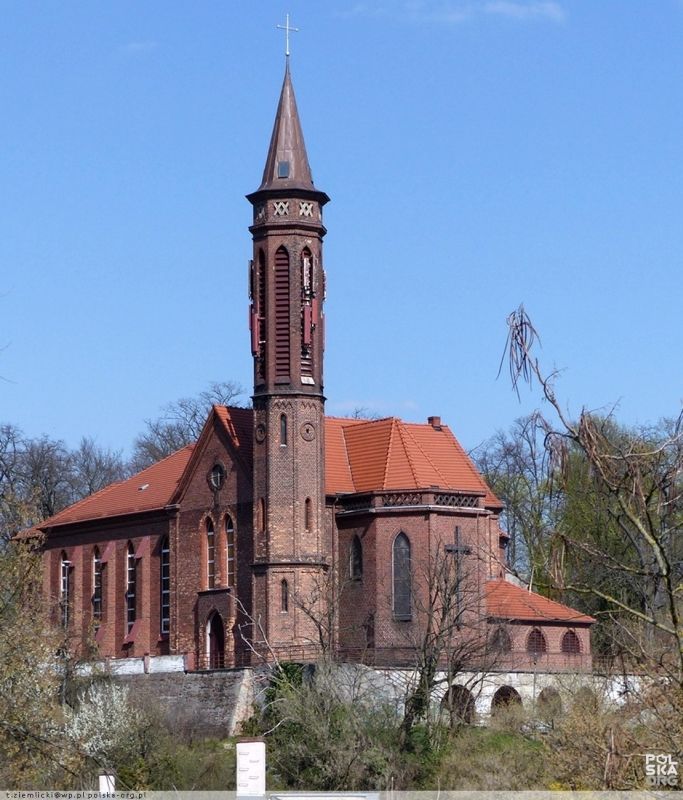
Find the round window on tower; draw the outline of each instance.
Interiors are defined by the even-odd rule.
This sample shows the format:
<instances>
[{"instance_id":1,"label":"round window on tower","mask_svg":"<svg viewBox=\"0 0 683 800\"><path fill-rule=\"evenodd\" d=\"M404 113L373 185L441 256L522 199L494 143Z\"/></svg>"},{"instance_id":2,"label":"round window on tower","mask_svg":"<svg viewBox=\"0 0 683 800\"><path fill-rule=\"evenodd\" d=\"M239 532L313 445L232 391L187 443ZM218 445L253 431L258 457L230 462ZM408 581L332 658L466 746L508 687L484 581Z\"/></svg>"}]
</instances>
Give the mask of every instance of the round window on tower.
<instances>
[{"instance_id":1,"label":"round window on tower","mask_svg":"<svg viewBox=\"0 0 683 800\"><path fill-rule=\"evenodd\" d=\"M216 463L211 470L209 477L209 482L213 490L217 490L221 489L224 483L226 475L226 470L222 463Z\"/></svg>"}]
</instances>

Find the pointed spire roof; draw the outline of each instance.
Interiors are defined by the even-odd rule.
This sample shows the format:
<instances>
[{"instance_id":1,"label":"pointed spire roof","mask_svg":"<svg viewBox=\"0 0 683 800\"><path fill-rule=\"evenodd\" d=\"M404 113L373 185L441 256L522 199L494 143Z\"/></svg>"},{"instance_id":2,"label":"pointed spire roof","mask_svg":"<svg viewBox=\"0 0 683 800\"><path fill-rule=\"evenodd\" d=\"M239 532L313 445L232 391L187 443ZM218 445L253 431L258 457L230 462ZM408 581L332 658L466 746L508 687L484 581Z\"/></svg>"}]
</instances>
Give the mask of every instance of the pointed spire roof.
<instances>
[{"instance_id":1,"label":"pointed spire roof","mask_svg":"<svg viewBox=\"0 0 683 800\"><path fill-rule=\"evenodd\" d=\"M269 148L261 185L258 191L274 189L288 189L295 188L315 191L307 155L289 68L289 60L287 59L285 74Z\"/></svg>"}]
</instances>

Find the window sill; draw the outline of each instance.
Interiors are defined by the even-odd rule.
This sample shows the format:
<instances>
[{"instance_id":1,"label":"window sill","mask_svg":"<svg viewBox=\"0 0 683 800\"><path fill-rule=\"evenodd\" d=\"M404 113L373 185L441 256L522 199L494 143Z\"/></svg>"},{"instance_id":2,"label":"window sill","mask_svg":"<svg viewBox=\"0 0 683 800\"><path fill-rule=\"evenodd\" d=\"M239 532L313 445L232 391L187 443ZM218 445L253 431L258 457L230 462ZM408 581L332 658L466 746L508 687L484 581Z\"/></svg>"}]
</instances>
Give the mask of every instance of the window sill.
<instances>
[{"instance_id":1,"label":"window sill","mask_svg":"<svg viewBox=\"0 0 683 800\"><path fill-rule=\"evenodd\" d=\"M126 636L123 641L123 645L129 645L134 643L135 639L139 626L139 622L135 621L131 629Z\"/></svg>"}]
</instances>

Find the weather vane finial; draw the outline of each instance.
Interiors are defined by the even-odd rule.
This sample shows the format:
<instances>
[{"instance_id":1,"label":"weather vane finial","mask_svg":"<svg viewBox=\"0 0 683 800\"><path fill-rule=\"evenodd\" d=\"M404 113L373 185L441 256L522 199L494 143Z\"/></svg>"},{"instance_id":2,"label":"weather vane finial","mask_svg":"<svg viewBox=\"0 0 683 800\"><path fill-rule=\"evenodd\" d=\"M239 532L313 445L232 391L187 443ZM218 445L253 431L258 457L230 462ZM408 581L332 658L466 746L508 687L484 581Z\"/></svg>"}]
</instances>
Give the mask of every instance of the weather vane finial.
<instances>
[{"instance_id":1,"label":"weather vane finial","mask_svg":"<svg viewBox=\"0 0 683 800\"><path fill-rule=\"evenodd\" d=\"M289 14L287 12L285 25L277 24L277 28L285 31L285 35L286 47L285 54L288 59L290 55L289 36L290 32L297 32L300 30L298 28L290 26L289 18Z\"/></svg>"}]
</instances>

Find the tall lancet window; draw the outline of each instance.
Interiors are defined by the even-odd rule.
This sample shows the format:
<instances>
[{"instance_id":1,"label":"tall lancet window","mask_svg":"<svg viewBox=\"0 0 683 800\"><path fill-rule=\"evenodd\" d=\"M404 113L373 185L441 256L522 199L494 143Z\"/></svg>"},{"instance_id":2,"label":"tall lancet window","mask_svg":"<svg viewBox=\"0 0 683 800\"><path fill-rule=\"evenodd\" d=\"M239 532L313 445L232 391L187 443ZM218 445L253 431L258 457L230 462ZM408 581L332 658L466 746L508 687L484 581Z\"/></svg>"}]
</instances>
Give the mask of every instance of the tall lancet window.
<instances>
[{"instance_id":1,"label":"tall lancet window","mask_svg":"<svg viewBox=\"0 0 683 800\"><path fill-rule=\"evenodd\" d=\"M275 254L274 284L275 302L275 378L289 378L290 374L290 295L289 254L285 248L281 246L277 250Z\"/></svg>"},{"instance_id":2,"label":"tall lancet window","mask_svg":"<svg viewBox=\"0 0 683 800\"><path fill-rule=\"evenodd\" d=\"M127 548L126 565L126 593L125 597L126 605L126 626L127 634L131 632L136 619L137 605L136 601L137 567L134 545L129 541Z\"/></svg>"},{"instance_id":3,"label":"tall lancet window","mask_svg":"<svg viewBox=\"0 0 683 800\"><path fill-rule=\"evenodd\" d=\"M207 570L207 588L211 589L215 588L215 535L213 521L207 517L206 524Z\"/></svg>"},{"instance_id":4,"label":"tall lancet window","mask_svg":"<svg viewBox=\"0 0 683 800\"><path fill-rule=\"evenodd\" d=\"M411 596L412 592L411 577L411 549L410 542L406 534L402 532L395 537L392 554L393 590L393 611L395 619L404 620L410 620L412 615L412 607Z\"/></svg>"},{"instance_id":5,"label":"tall lancet window","mask_svg":"<svg viewBox=\"0 0 683 800\"><path fill-rule=\"evenodd\" d=\"M226 568L227 586L234 589L236 582L235 538L235 532L232 519L229 515L225 517L226 549Z\"/></svg>"},{"instance_id":6,"label":"tall lancet window","mask_svg":"<svg viewBox=\"0 0 683 800\"><path fill-rule=\"evenodd\" d=\"M93 624L96 631L99 629L103 618L103 566L99 549L95 547L93 552L92 563L92 596L91 600L92 608Z\"/></svg>"},{"instance_id":7,"label":"tall lancet window","mask_svg":"<svg viewBox=\"0 0 683 800\"><path fill-rule=\"evenodd\" d=\"M168 634L170 630L170 586L171 582L170 575L170 547L168 535L162 539L160 549L160 634Z\"/></svg>"},{"instance_id":8,"label":"tall lancet window","mask_svg":"<svg viewBox=\"0 0 683 800\"><path fill-rule=\"evenodd\" d=\"M358 535L354 535L351 541L349 560L349 573L351 578L355 580L361 579L363 574L363 560L362 545Z\"/></svg>"},{"instance_id":9,"label":"tall lancet window","mask_svg":"<svg viewBox=\"0 0 683 800\"><path fill-rule=\"evenodd\" d=\"M65 551L62 551L60 561L60 602L61 622L64 628L68 627L71 619L72 599L72 586L71 573L72 565Z\"/></svg>"}]
</instances>

